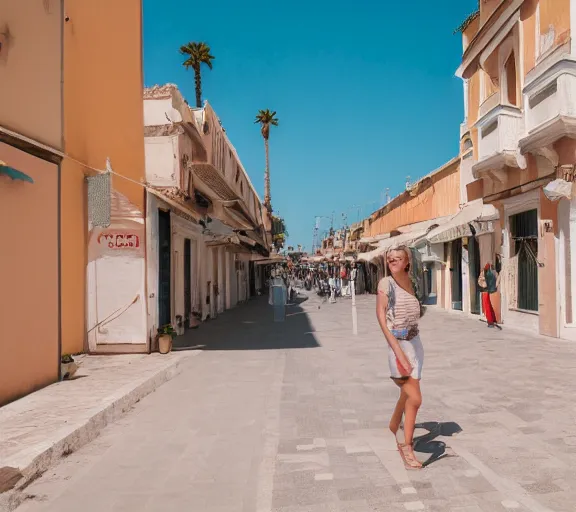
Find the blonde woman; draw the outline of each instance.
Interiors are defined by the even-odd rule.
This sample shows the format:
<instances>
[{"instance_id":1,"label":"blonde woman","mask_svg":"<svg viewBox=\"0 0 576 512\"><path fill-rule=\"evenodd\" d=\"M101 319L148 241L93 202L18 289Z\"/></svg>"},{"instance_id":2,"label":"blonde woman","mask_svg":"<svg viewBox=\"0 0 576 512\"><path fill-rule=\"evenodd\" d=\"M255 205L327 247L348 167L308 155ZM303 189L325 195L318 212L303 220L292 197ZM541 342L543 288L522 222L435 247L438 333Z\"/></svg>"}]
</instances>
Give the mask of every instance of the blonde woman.
<instances>
[{"instance_id":1,"label":"blonde woman","mask_svg":"<svg viewBox=\"0 0 576 512\"><path fill-rule=\"evenodd\" d=\"M389 347L389 362L391 378L400 388L400 395L389 425L390 429L395 436L399 452L407 469L421 469L422 465L417 459L413 450L413 439L417 413L422 403L420 383L424 353L422 344L419 337L418 322L421 316L421 306L415 292L411 275L411 250L405 246L400 246L387 251L386 262L390 275L381 280L378 286L377 303L377 317ZM402 422L404 417L404 444L398 441L397 434Z\"/></svg>"}]
</instances>

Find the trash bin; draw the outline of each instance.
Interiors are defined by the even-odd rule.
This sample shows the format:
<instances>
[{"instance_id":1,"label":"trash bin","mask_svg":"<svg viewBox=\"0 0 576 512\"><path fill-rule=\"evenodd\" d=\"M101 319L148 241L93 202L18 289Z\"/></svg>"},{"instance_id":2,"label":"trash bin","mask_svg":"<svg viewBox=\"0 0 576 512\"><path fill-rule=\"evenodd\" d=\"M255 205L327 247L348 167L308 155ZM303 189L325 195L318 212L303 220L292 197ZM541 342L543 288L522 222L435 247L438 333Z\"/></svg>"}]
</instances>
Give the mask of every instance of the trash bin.
<instances>
[{"instance_id":1,"label":"trash bin","mask_svg":"<svg viewBox=\"0 0 576 512\"><path fill-rule=\"evenodd\" d=\"M274 314L274 322L284 322L286 314L286 288L283 286L276 285L272 287L272 299Z\"/></svg>"}]
</instances>

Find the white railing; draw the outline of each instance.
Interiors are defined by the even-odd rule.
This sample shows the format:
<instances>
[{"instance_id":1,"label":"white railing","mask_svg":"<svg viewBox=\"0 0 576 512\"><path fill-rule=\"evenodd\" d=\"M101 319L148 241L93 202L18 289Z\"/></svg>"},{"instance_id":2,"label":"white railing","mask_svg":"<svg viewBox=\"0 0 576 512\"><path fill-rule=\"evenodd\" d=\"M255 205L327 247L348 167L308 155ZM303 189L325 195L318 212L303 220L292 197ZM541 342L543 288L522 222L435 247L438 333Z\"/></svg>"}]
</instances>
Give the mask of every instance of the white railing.
<instances>
[{"instance_id":1,"label":"white railing","mask_svg":"<svg viewBox=\"0 0 576 512\"><path fill-rule=\"evenodd\" d=\"M524 128L523 112L516 107L499 105L477 122L479 128L478 157L479 162L497 155L512 154L516 152L518 147L518 143L523 134Z\"/></svg>"},{"instance_id":2,"label":"white railing","mask_svg":"<svg viewBox=\"0 0 576 512\"><path fill-rule=\"evenodd\" d=\"M530 83L526 85L524 92L526 117L526 129L529 136L554 119L561 117L576 117L576 62L570 59L562 59L550 66L538 76L534 77Z\"/></svg>"}]
</instances>

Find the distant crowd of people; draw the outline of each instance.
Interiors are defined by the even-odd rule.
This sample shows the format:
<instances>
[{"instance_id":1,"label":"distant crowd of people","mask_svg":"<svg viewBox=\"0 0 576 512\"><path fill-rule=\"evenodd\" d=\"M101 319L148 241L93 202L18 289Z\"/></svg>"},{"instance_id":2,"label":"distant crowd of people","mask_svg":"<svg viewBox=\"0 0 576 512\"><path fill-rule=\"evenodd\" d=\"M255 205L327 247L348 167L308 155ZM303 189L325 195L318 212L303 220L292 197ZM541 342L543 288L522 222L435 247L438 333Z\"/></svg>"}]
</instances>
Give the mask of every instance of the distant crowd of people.
<instances>
[{"instance_id":1,"label":"distant crowd of people","mask_svg":"<svg viewBox=\"0 0 576 512\"><path fill-rule=\"evenodd\" d=\"M354 292L354 284L356 280L358 271L355 262L347 262L340 264L316 266L304 265L296 265L288 266L287 264L279 265L270 269L269 282L270 288L275 285L285 287L287 300L294 300L298 290L303 288L308 291L314 290L319 296L326 297L331 303L335 303L338 297L351 297Z\"/></svg>"}]
</instances>

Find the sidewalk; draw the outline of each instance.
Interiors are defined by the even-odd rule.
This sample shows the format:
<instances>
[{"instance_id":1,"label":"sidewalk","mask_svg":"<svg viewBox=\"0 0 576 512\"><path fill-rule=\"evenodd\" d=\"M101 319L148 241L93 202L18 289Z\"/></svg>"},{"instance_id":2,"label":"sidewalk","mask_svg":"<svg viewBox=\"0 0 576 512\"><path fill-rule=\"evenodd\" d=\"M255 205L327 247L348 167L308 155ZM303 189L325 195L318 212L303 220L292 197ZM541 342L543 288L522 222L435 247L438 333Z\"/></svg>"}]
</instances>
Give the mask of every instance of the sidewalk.
<instances>
[{"instance_id":1,"label":"sidewalk","mask_svg":"<svg viewBox=\"0 0 576 512\"><path fill-rule=\"evenodd\" d=\"M0 512L13 510L25 496L26 487L60 459L67 456L95 438L106 425L116 420L142 398L179 373L186 361L201 352L195 351L169 354L97 356L80 356L76 358L82 365L73 379L54 384L0 408L0 490L13 487L0 495Z\"/></svg>"}]
</instances>

